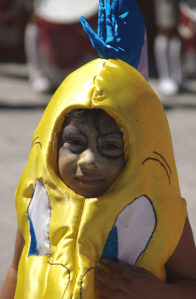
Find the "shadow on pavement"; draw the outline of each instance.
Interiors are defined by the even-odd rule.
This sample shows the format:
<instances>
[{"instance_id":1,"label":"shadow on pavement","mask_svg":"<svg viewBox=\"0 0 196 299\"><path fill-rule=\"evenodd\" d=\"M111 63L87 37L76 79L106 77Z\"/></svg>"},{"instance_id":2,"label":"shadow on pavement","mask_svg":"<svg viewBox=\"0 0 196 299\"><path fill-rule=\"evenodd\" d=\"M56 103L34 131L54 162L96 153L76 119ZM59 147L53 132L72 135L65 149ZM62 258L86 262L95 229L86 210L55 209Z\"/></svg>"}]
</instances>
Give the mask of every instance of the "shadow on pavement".
<instances>
[{"instance_id":1,"label":"shadow on pavement","mask_svg":"<svg viewBox=\"0 0 196 299\"><path fill-rule=\"evenodd\" d=\"M5 79L12 79L23 80L21 81L26 80L26 81L28 80L28 76L26 75L20 74L8 73L0 72L0 77L3 77Z\"/></svg>"},{"instance_id":2,"label":"shadow on pavement","mask_svg":"<svg viewBox=\"0 0 196 299\"><path fill-rule=\"evenodd\" d=\"M194 104L190 103L184 104L185 103L180 103L176 104L178 103L173 104L163 103L163 106L166 111L179 109L190 110L196 110L196 103Z\"/></svg>"},{"instance_id":3,"label":"shadow on pavement","mask_svg":"<svg viewBox=\"0 0 196 299\"><path fill-rule=\"evenodd\" d=\"M41 104L37 103L33 104L34 103L25 104L23 103L19 104L0 102L0 110L37 110L41 109L44 110L47 106L47 104L39 103ZM185 103L178 103L173 104L163 103L163 106L166 111L174 110L179 109L192 110L196 110L196 102L195 104L191 103L183 104Z\"/></svg>"},{"instance_id":4,"label":"shadow on pavement","mask_svg":"<svg viewBox=\"0 0 196 299\"><path fill-rule=\"evenodd\" d=\"M38 110L42 109L44 110L47 106L47 104L22 104L24 103L18 104L4 103L0 102L0 110Z\"/></svg>"}]
</instances>

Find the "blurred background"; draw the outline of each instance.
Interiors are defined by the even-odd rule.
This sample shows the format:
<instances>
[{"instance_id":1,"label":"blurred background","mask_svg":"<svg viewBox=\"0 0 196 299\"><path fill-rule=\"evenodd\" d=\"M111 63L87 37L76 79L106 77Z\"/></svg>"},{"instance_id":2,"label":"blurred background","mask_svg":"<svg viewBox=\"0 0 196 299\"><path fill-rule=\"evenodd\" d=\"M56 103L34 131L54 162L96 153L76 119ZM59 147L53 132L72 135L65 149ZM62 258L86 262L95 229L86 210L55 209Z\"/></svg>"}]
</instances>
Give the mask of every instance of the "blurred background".
<instances>
[{"instance_id":1,"label":"blurred background","mask_svg":"<svg viewBox=\"0 0 196 299\"><path fill-rule=\"evenodd\" d=\"M21 174L25 166L31 146L32 135L54 91L64 78L72 71L84 63L97 57L82 29L78 19L81 15L85 16L91 25L96 29L97 19L98 0L57 0L0 0L0 7L0 160L0 288L12 257L17 226L14 199L14 192ZM190 220L196 241L196 112L196 0L150 0L146 1L137 0L142 12L146 23L148 37L149 75L149 82L158 94L166 111L171 130L182 195L187 201Z\"/></svg>"}]
</instances>

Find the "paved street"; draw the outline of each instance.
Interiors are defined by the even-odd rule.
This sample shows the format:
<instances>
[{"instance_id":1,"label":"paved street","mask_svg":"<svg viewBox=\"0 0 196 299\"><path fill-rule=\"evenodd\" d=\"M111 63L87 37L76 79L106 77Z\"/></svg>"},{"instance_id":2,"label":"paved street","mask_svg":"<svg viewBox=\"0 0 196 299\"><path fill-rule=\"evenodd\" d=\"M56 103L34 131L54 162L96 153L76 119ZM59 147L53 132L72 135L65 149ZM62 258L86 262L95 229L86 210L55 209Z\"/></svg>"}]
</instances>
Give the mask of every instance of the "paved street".
<instances>
[{"instance_id":1,"label":"paved street","mask_svg":"<svg viewBox=\"0 0 196 299\"><path fill-rule=\"evenodd\" d=\"M30 90L27 80L27 70L24 64L0 64L0 239L1 237L0 246L0 286L11 260L17 224L16 223L16 216L14 202L14 192L19 178L28 158L28 154L30 150L32 134L41 117L50 97L45 95L38 95ZM166 110L172 134L177 166L182 194L187 200L190 219L196 239L196 163L196 82L190 82L195 93L185 93L171 98L161 97ZM150 80L152 86L156 89L157 80Z\"/></svg>"}]
</instances>

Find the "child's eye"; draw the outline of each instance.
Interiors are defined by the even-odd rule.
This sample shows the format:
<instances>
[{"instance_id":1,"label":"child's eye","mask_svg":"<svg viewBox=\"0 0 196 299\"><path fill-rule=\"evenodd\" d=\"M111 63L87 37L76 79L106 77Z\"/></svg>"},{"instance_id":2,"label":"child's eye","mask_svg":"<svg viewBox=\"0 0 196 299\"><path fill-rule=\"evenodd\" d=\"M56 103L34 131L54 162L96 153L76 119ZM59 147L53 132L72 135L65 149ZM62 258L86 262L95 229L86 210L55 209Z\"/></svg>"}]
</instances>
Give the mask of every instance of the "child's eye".
<instances>
[{"instance_id":1,"label":"child's eye","mask_svg":"<svg viewBox=\"0 0 196 299\"><path fill-rule=\"evenodd\" d=\"M99 145L99 150L103 155L108 157L111 158L117 158L121 156L122 155L123 155L124 150L122 146L120 144L113 142L101 142Z\"/></svg>"},{"instance_id":2,"label":"child's eye","mask_svg":"<svg viewBox=\"0 0 196 299\"><path fill-rule=\"evenodd\" d=\"M109 143L107 144L108 143L102 145L102 149L107 150L117 150L120 148L115 144Z\"/></svg>"},{"instance_id":3,"label":"child's eye","mask_svg":"<svg viewBox=\"0 0 196 299\"><path fill-rule=\"evenodd\" d=\"M64 141L63 147L69 150L74 153L78 153L82 151L85 147L85 142L82 138L72 137L70 138L65 138Z\"/></svg>"},{"instance_id":4,"label":"child's eye","mask_svg":"<svg viewBox=\"0 0 196 299\"><path fill-rule=\"evenodd\" d=\"M72 139L74 140L70 140L66 142L70 144L70 145L77 146L82 146L83 144L83 142L79 140L75 139L76 140Z\"/></svg>"}]
</instances>

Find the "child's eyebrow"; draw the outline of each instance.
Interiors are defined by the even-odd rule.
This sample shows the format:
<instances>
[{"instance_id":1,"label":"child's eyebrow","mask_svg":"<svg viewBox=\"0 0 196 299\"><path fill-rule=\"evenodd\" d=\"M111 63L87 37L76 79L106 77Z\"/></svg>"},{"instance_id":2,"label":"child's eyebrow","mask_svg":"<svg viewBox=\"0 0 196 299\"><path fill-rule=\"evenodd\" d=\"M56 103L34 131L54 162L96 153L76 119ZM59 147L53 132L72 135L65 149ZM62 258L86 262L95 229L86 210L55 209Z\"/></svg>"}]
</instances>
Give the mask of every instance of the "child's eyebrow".
<instances>
[{"instance_id":1,"label":"child's eyebrow","mask_svg":"<svg viewBox=\"0 0 196 299\"><path fill-rule=\"evenodd\" d=\"M85 136L86 137L85 133L83 132L79 129L74 129L76 128L70 129L68 129L64 128L62 132L63 137L64 136L69 135L80 135L78 134Z\"/></svg>"},{"instance_id":2,"label":"child's eyebrow","mask_svg":"<svg viewBox=\"0 0 196 299\"><path fill-rule=\"evenodd\" d=\"M122 137L123 137L121 133L107 133L99 135L99 138L113 138L122 139Z\"/></svg>"}]
</instances>

